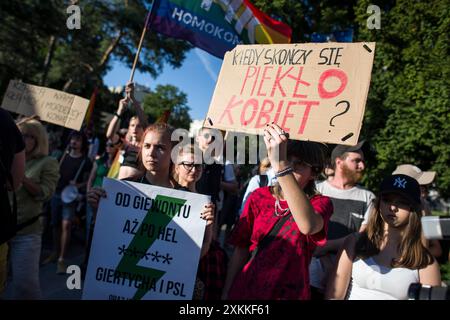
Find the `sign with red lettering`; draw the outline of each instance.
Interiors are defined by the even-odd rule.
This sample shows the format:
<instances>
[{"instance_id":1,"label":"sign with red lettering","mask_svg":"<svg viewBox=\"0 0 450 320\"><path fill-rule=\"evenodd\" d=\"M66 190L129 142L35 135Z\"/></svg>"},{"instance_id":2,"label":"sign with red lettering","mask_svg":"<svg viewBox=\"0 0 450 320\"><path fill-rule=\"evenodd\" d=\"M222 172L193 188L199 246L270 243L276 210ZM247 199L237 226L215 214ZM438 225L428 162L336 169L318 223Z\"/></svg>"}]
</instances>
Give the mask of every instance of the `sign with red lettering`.
<instances>
[{"instance_id":1,"label":"sign with red lettering","mask_svg":"<svg viewBox=\"0 0 450 320\"><path fill-rule=\"evenodd\" d=\"M226 53L207 116L206 127L212 127L224 130L258 134L262 134L265 124L273 122L277 124L290 134L290 138L298 140L307 140L337 144L354 145L358 142L369 88L375 48L375 43L316 43L314 44L239 45L233 50Z\"/></svg>"},{"instance_id":2,"label":"sign with red lettering","mask_svg":"<svg viewBox=\"0 0 450 320\"><path fill-rule=\"evenodd\" d=\"M89 100L61 91L49 88L27 84L20 81L11 80L3 99L1 107L7 110L26 116L38 115L41 120L76 130L80 130L82 124L89 104Z\"/></svg>"}]
</instances>

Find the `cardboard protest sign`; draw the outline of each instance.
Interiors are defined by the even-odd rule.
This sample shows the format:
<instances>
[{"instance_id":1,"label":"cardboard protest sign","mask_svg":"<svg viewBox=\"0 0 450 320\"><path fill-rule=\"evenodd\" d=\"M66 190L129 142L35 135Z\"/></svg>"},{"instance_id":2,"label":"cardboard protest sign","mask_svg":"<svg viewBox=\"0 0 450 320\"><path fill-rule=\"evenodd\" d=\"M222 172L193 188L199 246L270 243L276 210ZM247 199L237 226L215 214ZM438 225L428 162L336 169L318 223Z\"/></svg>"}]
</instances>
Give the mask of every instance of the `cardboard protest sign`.
<instances>
[{"instance_id":1,"label":"cardboard protest sign","mask_svg":"<svg viewBox=\"0 0 450 320\"><path fill-rule=\"evenodd\" d=\"M357 143L362 123L369 88L375 48L375 43L318 43L314 44L240 45L226 54L222 66L204 126L225 130L257 134L262 134L265 124L274 122L290 134L290 138L294 139L353 145Z\"/></svg>"},{"instance_id":2,"label":"cardboard protest sign","mask_svg":"<svg viewBox=\"0 0 450 320\"><path fill-rule=\"evenodd\" d=\"M69 128L76 130L80 130L82 124L89 104L89 100L62 91L28 84L19 81L11 80L4 97L1 107L10 111L27 116L38 115L41 120Z\"/></svg>"},{"instance_id":3,"label":"cardboard protest sign","mask_svg":"<svg viewBox=\"0 0 450 320\"><path fill-rule=\"evenodd\" d=\"M83 299L108 300L142 299L151 300L188 300L192 298L206 222L199 217L203 208L211 199L207 196L171 189L131 182L105 178L103 184L108 198L102 198L99 205L88 265L83 292Z\"/></svg>"}]
</instances>

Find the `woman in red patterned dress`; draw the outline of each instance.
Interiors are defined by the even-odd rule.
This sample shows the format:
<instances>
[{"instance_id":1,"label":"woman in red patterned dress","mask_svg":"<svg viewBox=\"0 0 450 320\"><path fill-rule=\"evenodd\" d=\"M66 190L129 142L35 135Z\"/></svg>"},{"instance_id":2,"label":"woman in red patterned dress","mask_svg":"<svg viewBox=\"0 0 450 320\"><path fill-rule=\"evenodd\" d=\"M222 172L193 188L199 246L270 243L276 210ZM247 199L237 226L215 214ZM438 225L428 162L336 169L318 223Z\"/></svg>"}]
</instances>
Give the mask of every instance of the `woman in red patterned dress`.
<instances>
[{"instance_id":1,"label":"woman in red patterned dress","mask_svg":"<svg viewBox=\"0 0 450 320\"><path fill-rule=\"evenodd\" d=\"M234 229L229 241L235 248L229 267L223 295L223 299L242 300L285 300L310 299L309 276L308 268L315 246L325 245L328 223L333 210L330 199L317 193L314 186L314 179L323 169L326 160L324 147L321 143L288 140L287 134L276 124L268 124L264 132L264 138L272 168L276 171L277 182L276 186L259 188L250 195L239 221Z\"/></svg>"}]
</instances>

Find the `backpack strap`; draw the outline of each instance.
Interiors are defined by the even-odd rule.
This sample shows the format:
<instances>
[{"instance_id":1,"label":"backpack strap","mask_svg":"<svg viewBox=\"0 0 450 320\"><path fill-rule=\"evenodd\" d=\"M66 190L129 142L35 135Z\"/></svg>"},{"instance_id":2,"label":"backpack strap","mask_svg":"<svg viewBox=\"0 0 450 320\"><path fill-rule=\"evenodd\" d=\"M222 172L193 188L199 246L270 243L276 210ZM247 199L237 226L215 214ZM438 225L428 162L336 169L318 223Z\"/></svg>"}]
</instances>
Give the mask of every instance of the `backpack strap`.
<instances>
[{"instance_id":1,"label":"backpack strap","mask_svg":"<svg viewBox=\"0 0 450 320\"><path fill-rule=\"evenodd\" d=\"M259 252L266 247L271 241L275 239L277 234L281 228L289 218L292 215L290 214L291 213L287 214L277 221L268 234L265 235L256 248L252 251L251 255L251 259L255 259L254 258L258 252Z\"/></svg>"},{"instance_id":2,"label":"backpack strap","mask_svg":"<svg viewBox=\"0 0 450 320\"><path fill-rule=\"evenodd\" d=\"M73 180L74 181L76 182L77 181L80 174L85 164L87 157L85 156L82 161L79 167Z\"/></svg>"},{"instance_id":3,"label":"backpack strap","mask_svg":"<svg viewBox=\"0 0 450 320\"><path fill-rule=\"evenodd\" d=\"M45 213L41 213L33 217L26 221L19 224L17 224L16 229L17 232L34 223L39 219L39 217L43 215Z\"/></svg>"},{"instance_id":4,"label":"backpack strap","mask_svg":"<svg viewBox=\"0 0 450 320\"><path fill-rule=\"evenodd\" d=\"M259 185L260 187L264 187L268 185L268 176L266 175L259 175L259 182L260 180Z\"/></svg>"}]
</instances>

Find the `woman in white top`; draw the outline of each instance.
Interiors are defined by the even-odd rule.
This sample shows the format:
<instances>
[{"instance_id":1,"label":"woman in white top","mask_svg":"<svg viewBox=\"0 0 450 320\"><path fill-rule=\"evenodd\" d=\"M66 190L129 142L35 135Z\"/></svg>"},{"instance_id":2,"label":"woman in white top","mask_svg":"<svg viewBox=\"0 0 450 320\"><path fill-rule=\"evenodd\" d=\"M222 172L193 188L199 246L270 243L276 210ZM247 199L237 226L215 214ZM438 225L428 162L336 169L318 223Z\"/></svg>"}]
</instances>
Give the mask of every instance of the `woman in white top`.
<instances>
[{"instance_id":1,"label":"woman in white top","mask_svg":"<svg viewBox=\"0 0 450 320\"><path fill-rule=\"evenodd\" d=\"M339 255L334 273L330 278L326 291L326 299L353 299L357 300L394 299L408 299L408 288L413 283L421 283L422 285L439 286L441 283L439 267L434 258L422 244L421 240L420 205L420 187L416 180L408 176L399 174L387 177L381 184L379 197L375 201L374 210L371 215L366 229L363 233L355 234L348 236Z\"/></svg>"}]
</instances>

